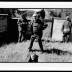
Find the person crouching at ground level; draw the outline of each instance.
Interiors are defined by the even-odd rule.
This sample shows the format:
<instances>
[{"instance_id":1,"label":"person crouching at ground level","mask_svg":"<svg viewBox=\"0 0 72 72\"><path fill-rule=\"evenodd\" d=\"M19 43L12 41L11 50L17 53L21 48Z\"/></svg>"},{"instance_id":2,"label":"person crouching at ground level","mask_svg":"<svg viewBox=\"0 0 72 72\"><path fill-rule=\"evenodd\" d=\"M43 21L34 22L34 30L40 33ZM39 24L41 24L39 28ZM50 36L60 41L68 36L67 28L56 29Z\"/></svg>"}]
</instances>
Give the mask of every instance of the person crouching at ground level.
<instances>
[{"instance_id":1,"label":"person crouching at ground level","mask_svg":"<svg viewBox=\"0 0 72 72\"><path fill-rule=\"evenodd\" d=\"M31 53L30 56L30 58L28 62L32 62L37 63L38 61L38 55L34 54L36 53Z\"/></svg>"},{"instance_id":2,"label":"person crouching at ground level","mask_svg":"<svg viewBox=\"0 0 72 72\"><path fill-rule=\"evenodd\" d=\"M41 51L43 51L43 47L41 39L42 37L43 31L43 27L44 23L38 18L40 18L38 14L36 12L33 16L32 27L32 33L31 40L29 48L29 51L33 50L32 49L33 43L35 39L37 39L40 47Z\"/></svg>"},{"instance_id":3,"label":"person crouching at ground level","mask_svg":"<svg viewBox=\"0 0 72 72\"><path fill-rule=\"evenodd\" d=\"M69 42L71 31L72 23L71 25L71 20L68 15L66 18L66 20L63 25L62 27L63 37L63 42Z\"/></svg>"}]
</instances>

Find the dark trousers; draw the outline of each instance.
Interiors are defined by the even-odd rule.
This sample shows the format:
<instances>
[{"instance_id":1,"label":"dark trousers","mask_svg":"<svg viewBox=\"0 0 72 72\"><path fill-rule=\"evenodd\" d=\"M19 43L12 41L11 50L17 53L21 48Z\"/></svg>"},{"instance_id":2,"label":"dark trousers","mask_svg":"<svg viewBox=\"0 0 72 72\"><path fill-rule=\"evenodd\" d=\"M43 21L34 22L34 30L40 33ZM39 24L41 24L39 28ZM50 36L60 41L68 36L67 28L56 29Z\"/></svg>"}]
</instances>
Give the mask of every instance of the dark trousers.
<instances>
[{"instance_id":1,"label":"dark trousers","mask_svg":"<svg viewBox=\"0 0 72 72\"><path fill-rule=\"evenodd\" d=\"M38 39L38 43L41 50L43 51L43 47L41 39L41 36L37 35L33 35L31 38L30 46L29 49L31 50L35 39Z\"/></svg>"},{"instance_id":2,"label":"dark trousers","mask_svg":"<svg viewBox=\"0 0 72 72\"><path fill-rule=\"evenodd\" d=\"M21 32L23 31L19 32L18 42L22 42L25 38L25 32Z\"/></svg>"},{"instance_id":3,"label":"dark trousers","mask_svg":"<svg viewBox=\"0 0 72 72\"><path fill-rule=\"evenodd\" d=\"M66 33L63 33L63 42L69 42L70 38L70 32Z\"/></svg>"}]
</instances>

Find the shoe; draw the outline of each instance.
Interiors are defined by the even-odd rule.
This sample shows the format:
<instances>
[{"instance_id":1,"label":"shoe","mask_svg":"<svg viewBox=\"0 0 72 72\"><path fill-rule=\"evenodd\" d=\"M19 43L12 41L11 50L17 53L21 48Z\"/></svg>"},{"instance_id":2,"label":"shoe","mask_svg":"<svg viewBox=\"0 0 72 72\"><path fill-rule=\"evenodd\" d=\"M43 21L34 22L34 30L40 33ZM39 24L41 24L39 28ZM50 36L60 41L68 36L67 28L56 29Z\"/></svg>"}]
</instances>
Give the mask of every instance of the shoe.
<instances>
[{"instance_id":1,"label":"shoe","mask_svg":"<svg viewBox=\"0 0 72 72\"><path fill-rule=\"evenodd\" d=\"M29 51L32 51L32 49L29 49Z\"/></svg>"}]
</instances>

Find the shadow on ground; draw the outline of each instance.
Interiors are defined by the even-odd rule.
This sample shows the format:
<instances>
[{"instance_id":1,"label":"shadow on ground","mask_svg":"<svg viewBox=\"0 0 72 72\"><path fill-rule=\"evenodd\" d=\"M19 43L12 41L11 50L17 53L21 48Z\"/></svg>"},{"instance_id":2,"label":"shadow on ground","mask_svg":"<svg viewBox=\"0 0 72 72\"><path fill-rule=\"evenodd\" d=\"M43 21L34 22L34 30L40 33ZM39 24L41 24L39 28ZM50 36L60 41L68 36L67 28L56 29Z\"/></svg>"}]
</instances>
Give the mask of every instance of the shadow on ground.
<instances>
[{"instance_id":1,"label":"shadow on ground","mask_svg":"<svg viewBox=\"0 0 72 72\"><path fill-rule=\"evenodd\" d=\"M53 48L54 49L50 49L44 50L43 53L53 54L62 55L66 55L67 54L72 55L72 53L68 51L65 51ZM39 50L35 49L36 50L32 50L32 52L41 52L43 51Z\"/></svg>"}]
</instances>

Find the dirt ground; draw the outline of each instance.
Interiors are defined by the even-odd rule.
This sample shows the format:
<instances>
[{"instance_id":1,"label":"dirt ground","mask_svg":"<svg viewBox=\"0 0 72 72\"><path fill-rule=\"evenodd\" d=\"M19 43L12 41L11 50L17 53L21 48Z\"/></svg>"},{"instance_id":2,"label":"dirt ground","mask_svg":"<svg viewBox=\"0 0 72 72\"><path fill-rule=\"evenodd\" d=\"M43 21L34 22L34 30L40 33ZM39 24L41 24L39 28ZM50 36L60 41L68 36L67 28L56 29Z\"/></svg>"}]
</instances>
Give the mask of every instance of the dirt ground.
<instances>
[{"instance_id":1,"label":"dirt ground","mask_svg":"<svg viewBox=\"0 0 72 72\"><path fill-rule=\"evenodd\" d=\"M44 52L41 52L37 42L35 42L33 46L33 51L34 49L33 53L36 53L38 56L38 62L72 62L72 43L67 43L53 42L47 42L43 41ZM0 49L0 60L1 64L3 62L28 62L30 57L30 52L28 50L29 45L30 41L25 41L27 42L17 43L12 43L8 45L3 45Z\"/></svg>"}]
</instances>

